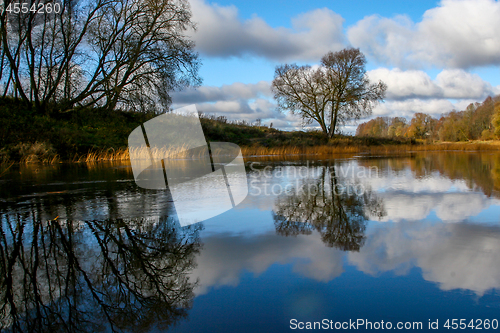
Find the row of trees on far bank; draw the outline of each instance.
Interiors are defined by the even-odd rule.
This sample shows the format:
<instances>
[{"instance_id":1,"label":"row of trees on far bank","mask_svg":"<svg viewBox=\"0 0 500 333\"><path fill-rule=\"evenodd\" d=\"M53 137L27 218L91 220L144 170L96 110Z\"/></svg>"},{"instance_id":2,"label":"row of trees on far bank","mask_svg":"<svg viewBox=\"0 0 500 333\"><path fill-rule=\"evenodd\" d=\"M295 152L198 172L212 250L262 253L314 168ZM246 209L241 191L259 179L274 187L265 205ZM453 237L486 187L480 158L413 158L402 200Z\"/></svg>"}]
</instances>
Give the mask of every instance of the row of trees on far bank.
<instances>
[{"instance_id":1,"label":"row of trees on far bank","mask_svg":"<svg viewBox=\"0 0 500 333\"><path fill-rule=\"evenodd\" d=\"M420 139L448 141L462 141L482 139L487 140L496 138L500 138L500 95L493 97L489 97L482 103L472 103L463 111L453 111L443 115L439 118L434 118L430 115L422 113L416 113L410 121L403 117L378 117L367 122L361 123L357 128L356 135L359 136L392 138L401 137Z\"/></svg>"}]
</instances>

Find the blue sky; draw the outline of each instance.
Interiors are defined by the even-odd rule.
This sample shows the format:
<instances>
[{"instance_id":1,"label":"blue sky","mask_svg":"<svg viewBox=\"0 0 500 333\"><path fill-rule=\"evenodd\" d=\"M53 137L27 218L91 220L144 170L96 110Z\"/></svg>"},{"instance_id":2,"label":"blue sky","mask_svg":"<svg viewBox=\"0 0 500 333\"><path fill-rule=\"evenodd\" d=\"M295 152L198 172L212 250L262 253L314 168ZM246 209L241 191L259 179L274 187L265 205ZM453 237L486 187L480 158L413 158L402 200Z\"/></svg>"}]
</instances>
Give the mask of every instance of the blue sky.
<instances>
[{"instance_id":1,"label":"blue sky","mask_svg":"<svg viewBox=\"0 0 500 333\"><path fill-rule=\"evenodd\" d=\"M224 1L190 0L194 20L198 27L197 32L190 32L203 63L200 74L203 79L202 86L173 94L173 108L195 103L202 112L224 115L229 119L253 122L259 117L265 123L284 129L301 129L301 121L292 115L277 112L269 87L274 75L274 66L285 63L316 64L327 51L338 51L346 47L358 47L367 57L367 74L370 79L384 81L388 86L385 102L375 108L372 116L404 116L409 118L416 112L425 112L437 117L454 109L463 110L470 102L480 102L490 95L500 94L500 2L491 0L401 1L285 1L281 0L255 1ZM345 127L344 132L353 132L357 124Z\"/></svg>"}]
</instances>

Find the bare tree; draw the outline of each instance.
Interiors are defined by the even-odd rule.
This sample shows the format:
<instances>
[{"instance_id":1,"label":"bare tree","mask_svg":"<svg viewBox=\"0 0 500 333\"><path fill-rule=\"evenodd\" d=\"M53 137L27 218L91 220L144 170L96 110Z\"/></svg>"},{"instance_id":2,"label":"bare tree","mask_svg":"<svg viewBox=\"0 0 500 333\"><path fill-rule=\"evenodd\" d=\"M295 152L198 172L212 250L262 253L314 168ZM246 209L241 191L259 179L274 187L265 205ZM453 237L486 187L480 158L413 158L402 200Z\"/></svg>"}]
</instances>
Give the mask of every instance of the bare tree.
<instances>
[{"instance_id":1,"label":"bare tree","mask_svg":"<svg viewBox=\"0 0 500 333\"><path fill-rule=\"evenodd\" d=\"M184 0L23 0L29 10L12 10L21 7L21 0L5 0L0 29L1 46L0 81L3 87L3 95L14 95L35 106L38 111L45 113L54 111L65 112L88 106L111 108L120 107L142 111L154 111L159 112L167 110L170 103L169 91L191 84L200 84L197 72L199 66L198 55L193 51L194 45L184 32L194 27L188 2ZM43 11L31 11L40 7Z\"/></svg>"},{"instance_id":2,"label":"bare tree","mask_svg":"<svg viewBox=\"0 0 500 333\"><path fill-rule=\"evenodd\" d=\"M384 98L387 87L382 81L374 84L367 79L365 66L366 59L359 49L349 48L334 53L329 51L321 60L321 64L318 68L285 64L277 67L272 85L272 90L280 110L288 110L294 114L298 114L309 123L316 121L320 126L323 132L329 137L333 137L339 125L345 125L347 121L356 120L371 114L373 107Z\"/></svg>"}]
</instances>

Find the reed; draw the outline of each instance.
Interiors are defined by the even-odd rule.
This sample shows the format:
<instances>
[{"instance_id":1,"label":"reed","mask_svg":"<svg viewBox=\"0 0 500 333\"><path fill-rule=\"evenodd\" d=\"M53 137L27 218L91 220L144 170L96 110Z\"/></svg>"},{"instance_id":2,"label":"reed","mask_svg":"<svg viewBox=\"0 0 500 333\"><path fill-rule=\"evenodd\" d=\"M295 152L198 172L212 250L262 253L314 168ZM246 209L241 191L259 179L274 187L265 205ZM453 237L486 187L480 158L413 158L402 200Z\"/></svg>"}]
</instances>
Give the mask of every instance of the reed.
<instances>
[{"instance_id":1,"label":"reed","mask_svg":"<svg viewBox=\"0 0 500 333\"><path fill-rule=\"evenodd\" d=\"M275 147L253 146L245 146L241 147L242 155L246 157L265 156L282 156L309 155L326 156L344 154L362 153L371 154L398 154L412 152L435 151L496 151L500 150L500 141L491 141L483 142L479 141L477 142L448 142L424 144L398 144L376 145L356 145L352 144L332 145L300 146L283 146ZM148 149L145 147L130 150L126 148L101 150L95 150L83 155L77 155L73 157L72 162L81 163L90 163L104 161L130 161L130 154L137 159L156 159L170 158L181 159L200 158L207 155L203 148L186 150L183 146L175 149ZM55 163L59 161L59 157L52 154L41 158L40 154L26 154L21 160L22 163L31 163L36 162L51 163Z\"/></svg>"},{"instance_id":2,"label":"reed","mask_svg":"<svg viewBox=\"0 0 500 333\"><path fill-rule=\"evenodd\" d=\"M159 149L155 148L150 149L146 147L140 147L136 148L128 148L100 150L92 151L84 155L77 155L73 157L72 162L81 163L89 163L103 161L126 161L130 160L130 154L136 159L145 160L155 159L153 160L158 160L166 158L174 158L178 159L187 158L199 158L206 155L207 151L201 148L197 149L190 149L188 150L184 147L178 147L173 149L163 148Z\"/></svg>"},{"instance_id":3,"label":"reed","mask_svg":"<svg viewBox=\"0 0 500 333\"><path fill-rule=\"evenodd\" d=\"M257 156L274 155L278 156L299 155L328 155L342 153L355 153L361 151L361 147L355 146L331 146L323 145L321 146L299 147L294 146L274 147L270 148L266 147L242 147L242 154L247 157L252 156Z\"/></svg>"},{"instance_id":4,"label":"reed","mask_svg":"<svg viewBox=\"0 0 500 333\"><path fill-rule=\"evenodd\" d=\"M327 145L307 147L276 147L272 148L262 147L242 147L243 156L256 156L275 155L279 156L296 155L318 155L322 156L351 153L396 154L419 151L496 151L500 150L500 142L490 143L481 142L459 143L447 143L421 144L410 145L408 144L378 145L369 146L359 145L331 146Z\"/></svg>"},{"instance_id":5,"label":"reed","mask_svg":"<svg viewBox=\"0 0 500 333\"><path fill-rule=\"evenodd\" d=\"M58 155L53 147L50 143L42 142L36 142L34 143L20 143L13 147L13 149L18 158L21 164L30 164L35 163L52 164L60 162L59 155Z\"/></svg>"},{"instance_id":6,"label":"reed","mask_svg":"<svg viewBox=\"0 0 500 333\"><path fill-rule=\"evenodd\" d=\"M441 142L443 143L422 144L414 145L388 146L376 147L378 146L370 147L370 151L385 151L389 152L406 151L496 151L500 150L500 145L496 142Z\"/></svg>"},{"instance_id":7,"label":"reed","mask_svg":"<svg viewBox=\"0 0 500 333\"><path fill-rule=\"evenodd\" d=\"M76 155L72 158L72 162L80 163L84 162L85 163L89 163L101 161L122 161L130 159L128 149L124 148L116 149L116 150L111 148L106 150L97 150L91 151L84 155Z\"/></svg>"},{"instance_id":8,"label":"reed","mask_svg":"<svg viewBox=\"0 0 500 333\"><path fill-rule=\"evenodd\" d=\"M14 165L14 162L4 162L0 163L0 177L1 177L6 174L9 169Z\"/></svg>"}]
</instances>

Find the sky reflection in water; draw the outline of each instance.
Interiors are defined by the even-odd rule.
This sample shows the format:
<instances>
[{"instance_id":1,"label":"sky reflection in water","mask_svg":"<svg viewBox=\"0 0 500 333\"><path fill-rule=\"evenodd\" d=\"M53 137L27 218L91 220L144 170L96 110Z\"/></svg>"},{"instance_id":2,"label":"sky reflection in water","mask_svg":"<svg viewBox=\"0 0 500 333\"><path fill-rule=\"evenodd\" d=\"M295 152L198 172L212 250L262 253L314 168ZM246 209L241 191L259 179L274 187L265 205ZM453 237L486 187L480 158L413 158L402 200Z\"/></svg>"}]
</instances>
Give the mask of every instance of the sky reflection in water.
<instances>
[{"instance_id":1,"label":"sky reflection in water","mask_svg":"<svg viewBox=\"0 0 500 333\"><path fill-rule=\"evenodd\" d=\"M110 316L92 317L96 328L109 331L111 321L118 330L133 331L139 326L146 331L172 330L182 332L218 330L231 331L289 331L289 319L308 321L324 319L341 320L365 318L377 321L423 321L451 318L496 318L500 304L500 226L499 221L500 155L439 153L395 158L372 158L360 157L332 160L247 160L250 196L236 208L186 230L175 224L173 204L168 192L136 188L129 168L118 165L40 167L37 171L26 169L13 170L0 180L1 198L3 277L1 295L4 303L1 322L5 329L62 330L70 324L77 328L79 317L67 314L70 309L89 318L89 305L93 302L110 312ZM50 280L55 292L49 293L47 271L74 278L68 295L68 281ZM30 286L19 287L20 276L39 276ZM150 272L163 276L160 288L146 278ZM139 287L125 280L128 275L150 281ZM165 315L133 316L126 311L160 313L165 308ZM34 249L41 249L39 258L47 259L44 264L37 264ZM38 309L45 309L45 320L36 319ZM9 286L26 291L9 295ZM122 270L113 270L112 261L118 261ZM58 320L48 320L58 310L61 314ZM185 249L181 260L176 249ZM171 296L175 289L182 299ZM97 290L101 296L92 296L92 290ZM164 235L155 240L155 232ZM141 266L148 262L161 264ZM153 303L146 301L148 294Z\"/></svg>"}]
</instances>

